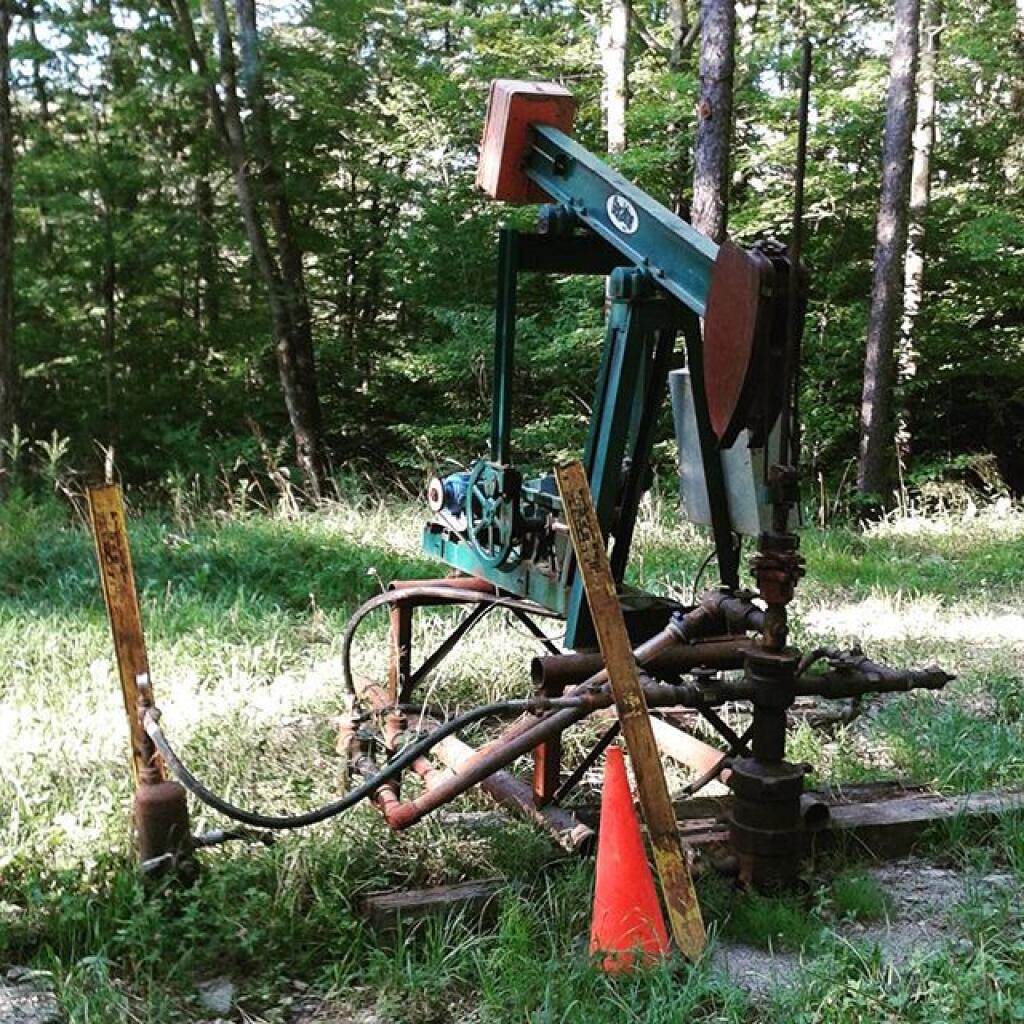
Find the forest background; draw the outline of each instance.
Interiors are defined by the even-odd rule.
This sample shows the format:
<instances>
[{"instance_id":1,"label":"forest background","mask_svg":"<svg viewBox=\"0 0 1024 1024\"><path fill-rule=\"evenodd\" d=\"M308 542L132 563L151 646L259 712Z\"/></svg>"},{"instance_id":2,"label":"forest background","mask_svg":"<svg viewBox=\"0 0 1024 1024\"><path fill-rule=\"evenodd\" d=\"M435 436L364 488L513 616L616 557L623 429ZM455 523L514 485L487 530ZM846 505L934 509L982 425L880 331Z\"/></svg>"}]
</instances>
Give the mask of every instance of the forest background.
<instances>
[{"instance_id":1,"label":"forest background","mask_svg":"<svg viewBox=\"0 0 1024 1024\"><path fill-rule=\"evenodd\" d=\"M328 3L272 2L224 1L1 0L9 122L0 173L11 189L13 292L7 326L0 330L0 418L5 482L98 473L106 460L132 485L246 490L266 476L321 458L331 472L418 485L431 467L480 455L489 413L496 228L503 221L529 227L536 211L491 203L473 189L473 176L489 81L496 77L548 79L567 84L580 102L576 136L669 206L690 215L699 99L700 13L679 0L347 0ZM920 308L899 339L892 442L905 486L953 472L990 486L1024 487L1024 5L1006 0L932 0L919 16L934 45L935 127L926 204L915 213L924 268ZM810 292L801 401L806 469L829 497L854 483L893 32L893 8L875 0L757 0L736 5L728 232L742 244L788 236L792 202L800 40L806 34L815 44L805 223ZM602 292L592 280L540 280L523 293L516 382L516 461L537 464L582 446L602 333ZM622 124L610 123L609 96L619 94ZM617 40L610 20L625 9L628 28Z\"/></svg>"}]
</instances>

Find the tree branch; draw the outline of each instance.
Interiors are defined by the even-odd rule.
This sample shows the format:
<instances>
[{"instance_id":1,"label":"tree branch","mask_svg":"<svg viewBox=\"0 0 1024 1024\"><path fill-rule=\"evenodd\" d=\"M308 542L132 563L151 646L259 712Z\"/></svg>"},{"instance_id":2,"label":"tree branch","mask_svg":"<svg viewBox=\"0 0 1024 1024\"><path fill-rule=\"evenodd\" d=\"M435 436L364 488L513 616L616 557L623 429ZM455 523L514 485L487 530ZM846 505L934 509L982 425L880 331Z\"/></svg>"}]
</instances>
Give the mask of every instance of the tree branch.
<instances>
[{"instance_id":1,"label":"tree branch","mask_svg":"<svg viewBox=\"0 0 1024 1024\"><path fill-rule=\"evenodd\" d=\"M670 48L662 44L653 34L634 7L630 8L631 19L633 27L640 39L649 50L664 58L668 58L670 54Z\"/></svg>"}]
</instances>

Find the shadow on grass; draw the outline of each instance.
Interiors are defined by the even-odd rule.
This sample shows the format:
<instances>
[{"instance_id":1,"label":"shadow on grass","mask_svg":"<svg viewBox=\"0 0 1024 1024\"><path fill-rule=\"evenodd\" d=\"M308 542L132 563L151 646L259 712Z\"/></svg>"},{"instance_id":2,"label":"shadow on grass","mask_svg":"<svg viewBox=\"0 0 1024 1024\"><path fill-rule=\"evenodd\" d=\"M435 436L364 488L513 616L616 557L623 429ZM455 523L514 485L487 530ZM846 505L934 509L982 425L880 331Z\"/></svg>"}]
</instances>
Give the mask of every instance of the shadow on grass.
<instances>
[{"instance_id":1,"label":"shadow on grass","mask_svg":"<svg viewBox=\"0 0 1024 1024\"><path fill-rule=\"evenodd\" d=\"M312 604L327 611L350 610L380 589L379 580L441 576L445 570L441 564L425 557L410 557L372 539L372 522L360 537L357 530L335 531L316 521L290 521L256 517L202 525L183 535L152 515L129 521L129 533L140 600L194 598L221 607L239 602L290 612L308 611ZM91 535L56 503L39 503L21 499L0 506L0 603L24 610L71 612L84 608L101 613L102 601Z\"/></svg>"}]
</instances>

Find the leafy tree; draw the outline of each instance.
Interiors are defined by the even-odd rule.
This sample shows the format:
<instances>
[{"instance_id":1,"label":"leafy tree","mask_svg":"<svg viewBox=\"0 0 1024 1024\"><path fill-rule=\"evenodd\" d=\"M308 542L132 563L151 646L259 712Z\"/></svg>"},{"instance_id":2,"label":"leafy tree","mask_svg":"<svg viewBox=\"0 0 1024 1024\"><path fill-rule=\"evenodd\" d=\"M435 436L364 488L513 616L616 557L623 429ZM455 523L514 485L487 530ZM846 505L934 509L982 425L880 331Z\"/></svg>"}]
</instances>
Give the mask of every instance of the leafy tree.
<instances>
[{"instance_id":1,"label":"leafy tree","mask_svg":"<svg viewBox=\"0 0 1024 1024\"><path fill-rule=\"evenodd\" d=\"M336 469L418 481L430 462L481 454L488 434L496 227L502 220L528 228L535 213L485 202L471 184L489 80L495 77L553 79L569 85L579 101L576 135L590 149L603 152L601 0L354 0L341 4L260 5L257 77L243 75L244 31L254 12L243 3L117 0L31 0L11 27L15 322L18 328L19 424L27 437L67 436L71 464L88 468L113 444L119 470L129 481L154 484L182 474L216 486L305 460L283 398L272 290L239 210L238 175L246 178L277 276L284 277L279 198L287 203L291 265L297 253L310 340L315 338L320 451ZM731 234L743 243L788 234L795 134L797 52L794 23L816 40L806 224L811 294L801 403L808 468L836 486L857 450L864 348L868 322L891 12L880 0L781 2L737 7L730 172L723 184ZM1018 438L1024 430L1024 303L1020 81L1016 11L998 0L946 0L942 72L938 79L921 309L914 326L917 374L896 384L893 399L914 429L912 476L977 451L994 452L1009 480L1024 486ZM624 173L685 216L692 206L699 86L694 48L699 11L681 0L631 0L627 150L611 157ZM526 285L515 388L516 458L535 465L582 444L603 328L601 287L596 281L543 279ZM211 84L225 116L227 73L214 16L222 9L230 38L243 149L233 168L210 103ZM206 73L191 61L182 15L187 14ZM257 151L266 139L256 122L270 125L270 165Z\"/></svg>"}]
</instances>

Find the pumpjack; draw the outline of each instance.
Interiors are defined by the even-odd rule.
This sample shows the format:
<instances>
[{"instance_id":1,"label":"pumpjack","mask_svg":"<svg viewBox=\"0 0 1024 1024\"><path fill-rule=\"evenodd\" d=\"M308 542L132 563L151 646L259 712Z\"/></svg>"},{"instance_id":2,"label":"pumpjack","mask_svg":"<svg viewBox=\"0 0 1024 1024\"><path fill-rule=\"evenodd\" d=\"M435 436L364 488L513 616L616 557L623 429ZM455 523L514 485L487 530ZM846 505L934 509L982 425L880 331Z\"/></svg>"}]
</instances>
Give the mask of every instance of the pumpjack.
<instances>
[{"instance_id":1,"label":"pumpjack","mask_svg":"<svg viewBox=\"0 0 1024 1024\"><path fill-rule=\"evenodd\" d=\"M477 183L491 198L516 203L542 201L537 232L501 229L498 244L498 284L490 452L467 470L430 481L428 501L433 517L424 529L423 548L495 595L512 595L565 619L564 652L534 659L531 675L542 694L560 696L598 671L593 627L552 473L532 477L512 461L511 420L517 293L524 274L606 274L607 325L583 461L626 623L652 706L668 700L697 710L725 741L733 800L731 835L744 880L768 888L792 883L799 870L804 824L803 780L808 767L786 761L786 712L798 695L853 697L869 691L943 686L951 677L937 669L905 673L869 662L860 652L818 652L828 670L810 674L811 659L788 645L787 608L805 568L792 522L798 499L795 451L796 385L807 281L797 253L771 242L746 250L727 240L718 246L570 138L574 106L570 93L555 84L497 81L491 89ZM651 480L651 455L659 410L670 383L679 449L684 508L691 519L711 526L721 584L690 606L628 586L625 575L640 502ZM563 797L555 722L576 719L577 712L554 712L531 726L530 743L494 744L487 756L494 765L531 746L537 751L534 790L538 805ZM411 606L398 604L393 628L399 654L394 674L399 702L409 698L416 676L405 662ZM750 702L750 726L740 736L714 710L734 699ZM740 588L740 537L755 536L757 549L750 564L757 592ZM687 368L668 371L680 338ZM712 761L717 776L727 764Z\"/></svg>"},{"instance_id":2,"label":"pumpjack","mask_svg":"<svg viewBox=\"0 0 1024 1024\"><path fill-rule=\"evenodd\" d=\"M369 797L393 828L405 828L477 784L502 804L552 832L569 849L588 845L593 834L563 802L615 735L619 723L613 720L579 765L563 772L561 742L566 731L614 702L555 475L523 469L513 458L512 417L518 294L537 274L605 277L606 329L582 461L646 706L655 716L681 710L700 716L722 741L718 749L693 741L701 770L689 790L726 778L733 794L729 835L742 881L766 890L795 884L815 816L808 814L803 766L786 758L787 714L797 697L856 698L863 694L943 687L952 677L940 669L901 670L871 661L858 649L802 652L789 645L787 609L805 569L793 523L798 502L796 388L808 276L801 265L798 229L788 248L769 242L745 249L729 240L716 244L573 140L574 97L556 84L502 80L492 83L477 177L478 186L495 201L541 204L536 231L499 230L493 398L488 457L429 483L423 549L449 567L449 576L428 581L397 581L355 612L343 642L344 673L353 711L338 740L364 781L336 802L304 815L270 817L237 808L202 786L179 759L164 734L147 683L126 704L138 710L133 742L162 761L196 796L242 824L270 830L312 824ZM671 392L686 516L710 528L720 583L689 604L636 589L625 578L640 503L652 480L651 455L665 393ZM546 649L530 666L535 691L448 717L416 703L417 689L479 621L499 609L521 621ZM356 678L349 665L352 643L366 617L381 607L390 610L390 668L383 684ZM415 608L453 605L467 609L449 635L414 668L412 644ZM519 716L489 743L475 750L456 735L469 724L501 715ZM753 537L752 589L741 586L741 541ZM749 711L745 731L734 731L720 709L736 703ZM670 751L685 734L659 717L658 730ZM523 754L534 757L530 783L507 770ZM545 617L565 623L559 645L536 621ZM402 775L421 780L414 797L402 793ZM679 347L686 367L669 371ZM145 808L138 812L140 833L147 830Z\"/></svg>"}]
</instances>

